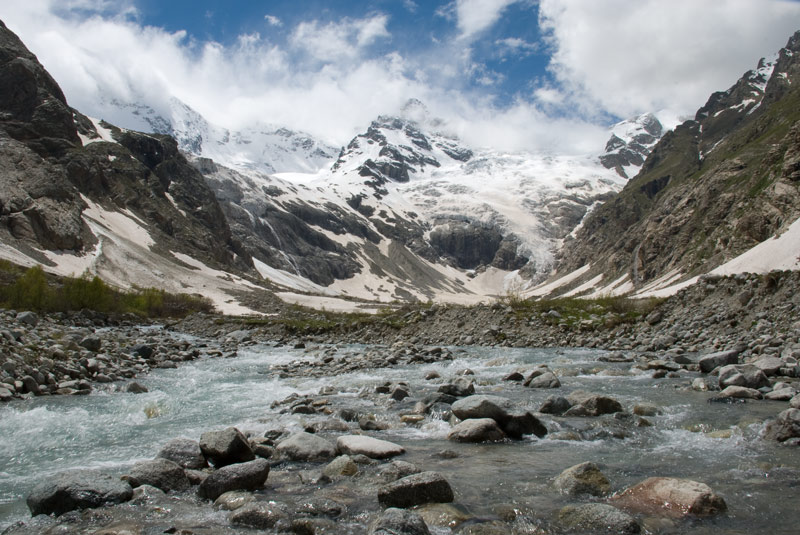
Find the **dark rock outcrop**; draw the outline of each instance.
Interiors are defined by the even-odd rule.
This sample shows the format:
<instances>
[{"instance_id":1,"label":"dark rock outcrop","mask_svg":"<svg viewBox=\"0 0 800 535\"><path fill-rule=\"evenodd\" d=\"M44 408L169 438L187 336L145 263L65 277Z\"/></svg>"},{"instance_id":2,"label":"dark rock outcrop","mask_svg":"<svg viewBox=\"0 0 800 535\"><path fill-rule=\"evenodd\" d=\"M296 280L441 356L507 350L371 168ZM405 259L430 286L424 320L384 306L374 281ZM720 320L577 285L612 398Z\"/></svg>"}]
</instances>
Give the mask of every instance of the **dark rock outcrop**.
<instances>
[{"instance_id":1,"label":"dark rock outcrop","mask_svg":"<svg viewBox=\"0 0 800 535\"><path fill-rule=\"evenodd\" d=\"M48 480L38 484L27 498L27 503L32 515L47 514L60 515L73 510L98 507L126 502L133 497L133 489L128 483L106 474L92 470L77 470L57 474Z\"/></svg>"}]
</instances>

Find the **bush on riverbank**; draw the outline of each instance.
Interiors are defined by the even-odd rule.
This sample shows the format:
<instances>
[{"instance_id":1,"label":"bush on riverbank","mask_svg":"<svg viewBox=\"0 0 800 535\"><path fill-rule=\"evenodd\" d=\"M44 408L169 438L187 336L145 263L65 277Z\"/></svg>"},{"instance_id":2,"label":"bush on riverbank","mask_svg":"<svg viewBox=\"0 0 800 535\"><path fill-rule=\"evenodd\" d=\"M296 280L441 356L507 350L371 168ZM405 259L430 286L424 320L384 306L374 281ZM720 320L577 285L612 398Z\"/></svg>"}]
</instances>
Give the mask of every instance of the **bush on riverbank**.
<instances>
[{"instance_id":1,"label":"bush on riverbank","mask_svg":"<svg viewBox=\"0 0 800 535\"><path fill-rule=\"evenodd\" d=\"M208 299L197 295L175 294L154 288L136 288L130 291L121 291L110 286L97 276L86 275L77 278L71 277L58 278L45 273L41 266L34 266L25 270L7 262L0 265L0 305L5 308L43 312L66 312L87 309L107 314L121 314L130 313L145 317L182 317L195 312L213 312L213 306Z\"/></svg>"},{"instance_id":2,"label":"bush on riverbank","mask_svg":"<svg viewBox=\"0 0 800 535\"><path fill-rule=\"evenodd\" d=\"M537 315L546 319L552 324L561 324L574 325L584 321L589 321L604 318L608 328L619 324L634 322L653 311L664 299L651 298L643 299L637 299L621 296L610 296L591 299L576 297L534 300L530 299L506 298L504 303L512 308L517 316L526 316Z\"/></svg>"}]
</instances>

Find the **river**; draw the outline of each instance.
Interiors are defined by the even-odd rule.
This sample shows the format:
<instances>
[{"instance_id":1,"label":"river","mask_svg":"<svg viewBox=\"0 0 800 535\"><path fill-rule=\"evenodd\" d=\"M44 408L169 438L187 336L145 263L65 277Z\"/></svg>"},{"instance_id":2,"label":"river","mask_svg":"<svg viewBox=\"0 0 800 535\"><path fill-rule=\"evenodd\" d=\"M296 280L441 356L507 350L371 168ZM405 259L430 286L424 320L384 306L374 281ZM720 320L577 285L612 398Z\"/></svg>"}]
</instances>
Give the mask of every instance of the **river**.
<instances>
[{"instance_id":1,"label":"river","mask_svg":"<svg viewBox=\"0 0 800 535\"><path fill-rule=\"evenodd\" d=\"M720 517L676 524L644 518L646 528L659 533L797 533L800 511L795 505L800 477L800 458L795 451L758 438L764 421L786 407L785 403L762 401L743 404L706 403L711 394L685 388L697 374L682 371L681 378L655 379L645 370L631 370L631 364L598 363L602 351L574 349L453 348L456 359L436 363L371 370L332 377L279 377L270 366L320 358L321 352L259 345L240 350L236 358L209 358L186 363L175 369L155 370L139 380L150 392L138 395L97 389L89 396L43 397L0 405L0 530L17 521L30 519L24 498L34 485L59 471L87 466L122 475L136 461L152 458L166 441L179 436L197 440L202 432L234 425L257 435L273 429L299 430L329 416L285 414L270 405L294 393L316 395L324 387L331 407L372 411L390 427L370 434L405 446L408 452L402 459L443 474L453 486L458 504L475 516L495 515L498 504L509 504L519 511L529 511L531 525L545 533L554 515L571 500L552 491L551 480L567 467L586 461L598 463L616 491L651 476L686 477L706 483L727 500L728 512ZM389 404L375 401L374 388L385 381L407 381L414 399L435 391L440 382L424 379L431 370L448 379L464 368L474 371L477 393L499 394L535 411L547 397L580 389L615 397L630 412L635 404L646 402L660 407L660 414L646 418L652 427L633 425L639 417L565 418L542 416L551 434L543 439L530 438L505 444L473 445L447 441L448 423L432 417L417 425L404 425ZM561 376L562 388L555 390L536 390L502 380L514 369L531 369L535 364L547 364ZM378 509L374 499L352 500L342 525L356 525ZM224 514L210 513L194 522L225 525ZM357 354L363 346L335 347L335 352ZM446 449L458 455L455 459L435 454ZM442 526L435 533L451 533Z\"/></svg>"}]
</instances>

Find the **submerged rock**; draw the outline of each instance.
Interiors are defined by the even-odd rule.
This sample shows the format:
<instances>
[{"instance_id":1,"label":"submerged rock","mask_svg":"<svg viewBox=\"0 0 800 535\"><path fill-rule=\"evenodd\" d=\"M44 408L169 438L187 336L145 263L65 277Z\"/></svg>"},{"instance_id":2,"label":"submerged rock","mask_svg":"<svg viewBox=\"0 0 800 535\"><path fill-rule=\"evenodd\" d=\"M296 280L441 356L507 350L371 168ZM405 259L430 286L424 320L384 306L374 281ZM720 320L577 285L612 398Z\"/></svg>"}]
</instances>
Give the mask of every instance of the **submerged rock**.
<instances>
[{"instance_id":1,"label":"submerged rock","mask_svg":"<svg viewBox=\"0 0 800 535\"><path fill-rule=\"evenodd\" d=\"M775 440L779 442L783 442L796 437L800 437L800 409L791 408L783 411L773 420L766 425L764 433L764 438L771 440Z\"/></svg>"},{"instance_id":2,"label":"submerged rock","mask_svg":"<svg viewBox=\"0 0 800 535\"><path fill-rule=\"evenodd\" d=\"M618 504L625 509L644 514L682 518L690 515L697 516L711 516L727 511L727 506L723 498L714 493L712 489L706 484L687 479L659 477L652 477L640 483L626 489L613 498L614 503Z\"/></svg>"},{"instance_id":3,"label":"submerged rock","mask_svg":"<svg viewBox=\"0 0 800 535\"><path fill-rule=\"evenodd\" d=\"M128 480L132 487L137 487L141 485L149 485L157 488L165 492L174 491L182 491L189 488L191 484L182 467L175 462L162 458L136 463L128 475Z\"/></svg>"},{"instance_id":4,"label":"submerged rock","mask_svg":"<svg viewBox=\"0 0 800 535\"><path fill-rule=\"evenodd\" d=\"M360 454L375 459L384 459L389 458L403 454L405 450L403 447L388 441L382 440L367 436L359 435L349 435L338 437L336 445L337 449L341 454L356 455Z\"/></svg>"},{"instance_id":5,"label":"submerged rock","mask_svg":"<svg viewBox=\"0 0 800 535\"><path fill-rule=\"evenodd\" d=\"M448 439L457 442L471 443L494 442L502 441L506 439L506 435L499 426L496 421L490 418L474 418L465 420L454 426L448 434Z\"/></svg>"},{"instance_id":6,"label":"submerged rock","mask_svg":"<svg viewBox=\"0 0 800 535\"><path fill-rule=\"evenodd\" d=\"M369 529L368 535L430 535L428 528L421 516L414 512L396 508L388 508L373 522Z\"/></svg>"},{"instance_id":7,"label":"submerged rock","mask_svg":"<svg viewBox=\"0 0 800 535\"><path fill-rule=\"evenodd\" d=\"M167 459L176 463L186 469L201 469L208 466L207 462L198 442L187 438L175 438L164 445L157 455L157 457Z\"/></svg>"},{"instance_id":8,"label":"submerged rock","mask_svg":"<svg viewBox=\"0 0 800 535\"><path fill-rule=\"evenodd\" d=\"M99 507L129 501L133 496L133 489L128 483L106 474L93 470L77 470L60 473L37 485L26 500L32 515L47 514L60 515L73 510Z\"/></svg>"},{"instance_id":9,"label":"submerged rock","mask_svg":"<svg viewBox=\"0 0 800 535\"><path fill-rule=\"evenodd\" d=\"M277 452L284 455L291 460L298 461L322 461L330 459L336 456L336 446L324 438L305 432L299 432L292 435L278 444L276 448Z\"/></svg>"},{"instance_id":10,"label":"submerged rock","mask_svg":"<svg viewBox=\"0 0 800 535\"><path fill-rule=\"evenodd\" d=\"M201 435L199 446L204 456L217 468L223 467L230 464L251 461L256 458L250 447L247 439L239 430L234 427L230 427L223 430L206 432Z\"/></svg>"},{"instance_id":11,"label":"submerged rock","mask_svg":"<svg viewBox=\"0 0 800 535\"><path fill-rule=\"evenodd\" d=\"M585 462L566 469L554 480L553 485L560 493L573 496L584 494L599 496L603 496L609 493L611 489L610 482L595 463Z\"/></svg>"},{"instance_id":12,"label":"submerged rock","mask_svg":"<svg viewBox=\"0 0 800 535\"><path fill-rule=\"evenodd\" d=\"M270 469L269 461L262 459L258 459L248 462L228 465L213 472L198 486L198 493L201 497L215 501L223 493L234 490L255 490L262 487L267 479Z\"/></svg>"},{"instance_id":13,"label":"submerged rock","mask_svg":"<svg viewBox=\"0 0 800 535\"><path fill-rule=\"evenodd\" d=\"M558 522L562 526L571 530L595 534L622 535L634 535L641 532L641 527L634 517L610 505L597 503L586 504L563 507L558 514Z\"/></svg>"},{"instance_id":14,"label":"submerged rock","mask_svg":"<svg viewBox=\"0 0 800 535\"><path fill-rule=\"evenodd\" d=\"M405 477L379 489L378 494L378 502L385 507L407 508L428 503L448 503L454 501L454 495L452 489L446 479L437 472L422 472Z\"/></svg>"},{"instance_id":15,"label":"submerged rock","mask_svg":"<svg viewBox=\"0 0 800 535\"><path fill-rule=\"evenodd\" d=\"M250 502L234 510L229 517L229 521L232 525L258 529L270 529L278 527L282 524L289 528L289 515L285 508L277 504L269 502Z\"/></svg>"}]
</instances>

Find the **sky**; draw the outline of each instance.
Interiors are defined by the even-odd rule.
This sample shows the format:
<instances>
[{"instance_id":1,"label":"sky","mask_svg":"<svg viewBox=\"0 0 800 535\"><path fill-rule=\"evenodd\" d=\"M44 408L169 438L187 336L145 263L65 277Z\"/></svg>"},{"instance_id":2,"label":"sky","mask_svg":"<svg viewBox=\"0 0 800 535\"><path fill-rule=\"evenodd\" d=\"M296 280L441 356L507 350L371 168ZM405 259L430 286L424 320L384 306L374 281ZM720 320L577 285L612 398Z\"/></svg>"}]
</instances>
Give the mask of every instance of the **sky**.
<instances>
[{"instance_id":1,"label":"sky","mask_svg":"<svg viewBox=\"0 0 800 535\"><path fill-rule=\"evenodd\" d=\"M567 153L598 151L605 143L611 123L653 111L671 126L695 113L714 91L727 89L762 57L775 54L800 27L800 0L328 0L222 1L202 0L2 0L0 18L17 33L61 85L70 104L86 114L103 118L103 101L142 102L162 110L171 95L180 99L216 124L235 129L261 122L305 131L333 145L344 145L380 114L396 114L409 98L419 99L456 134L469 143L504 150L543 150Z\"/></svg>"}]
</instances>

